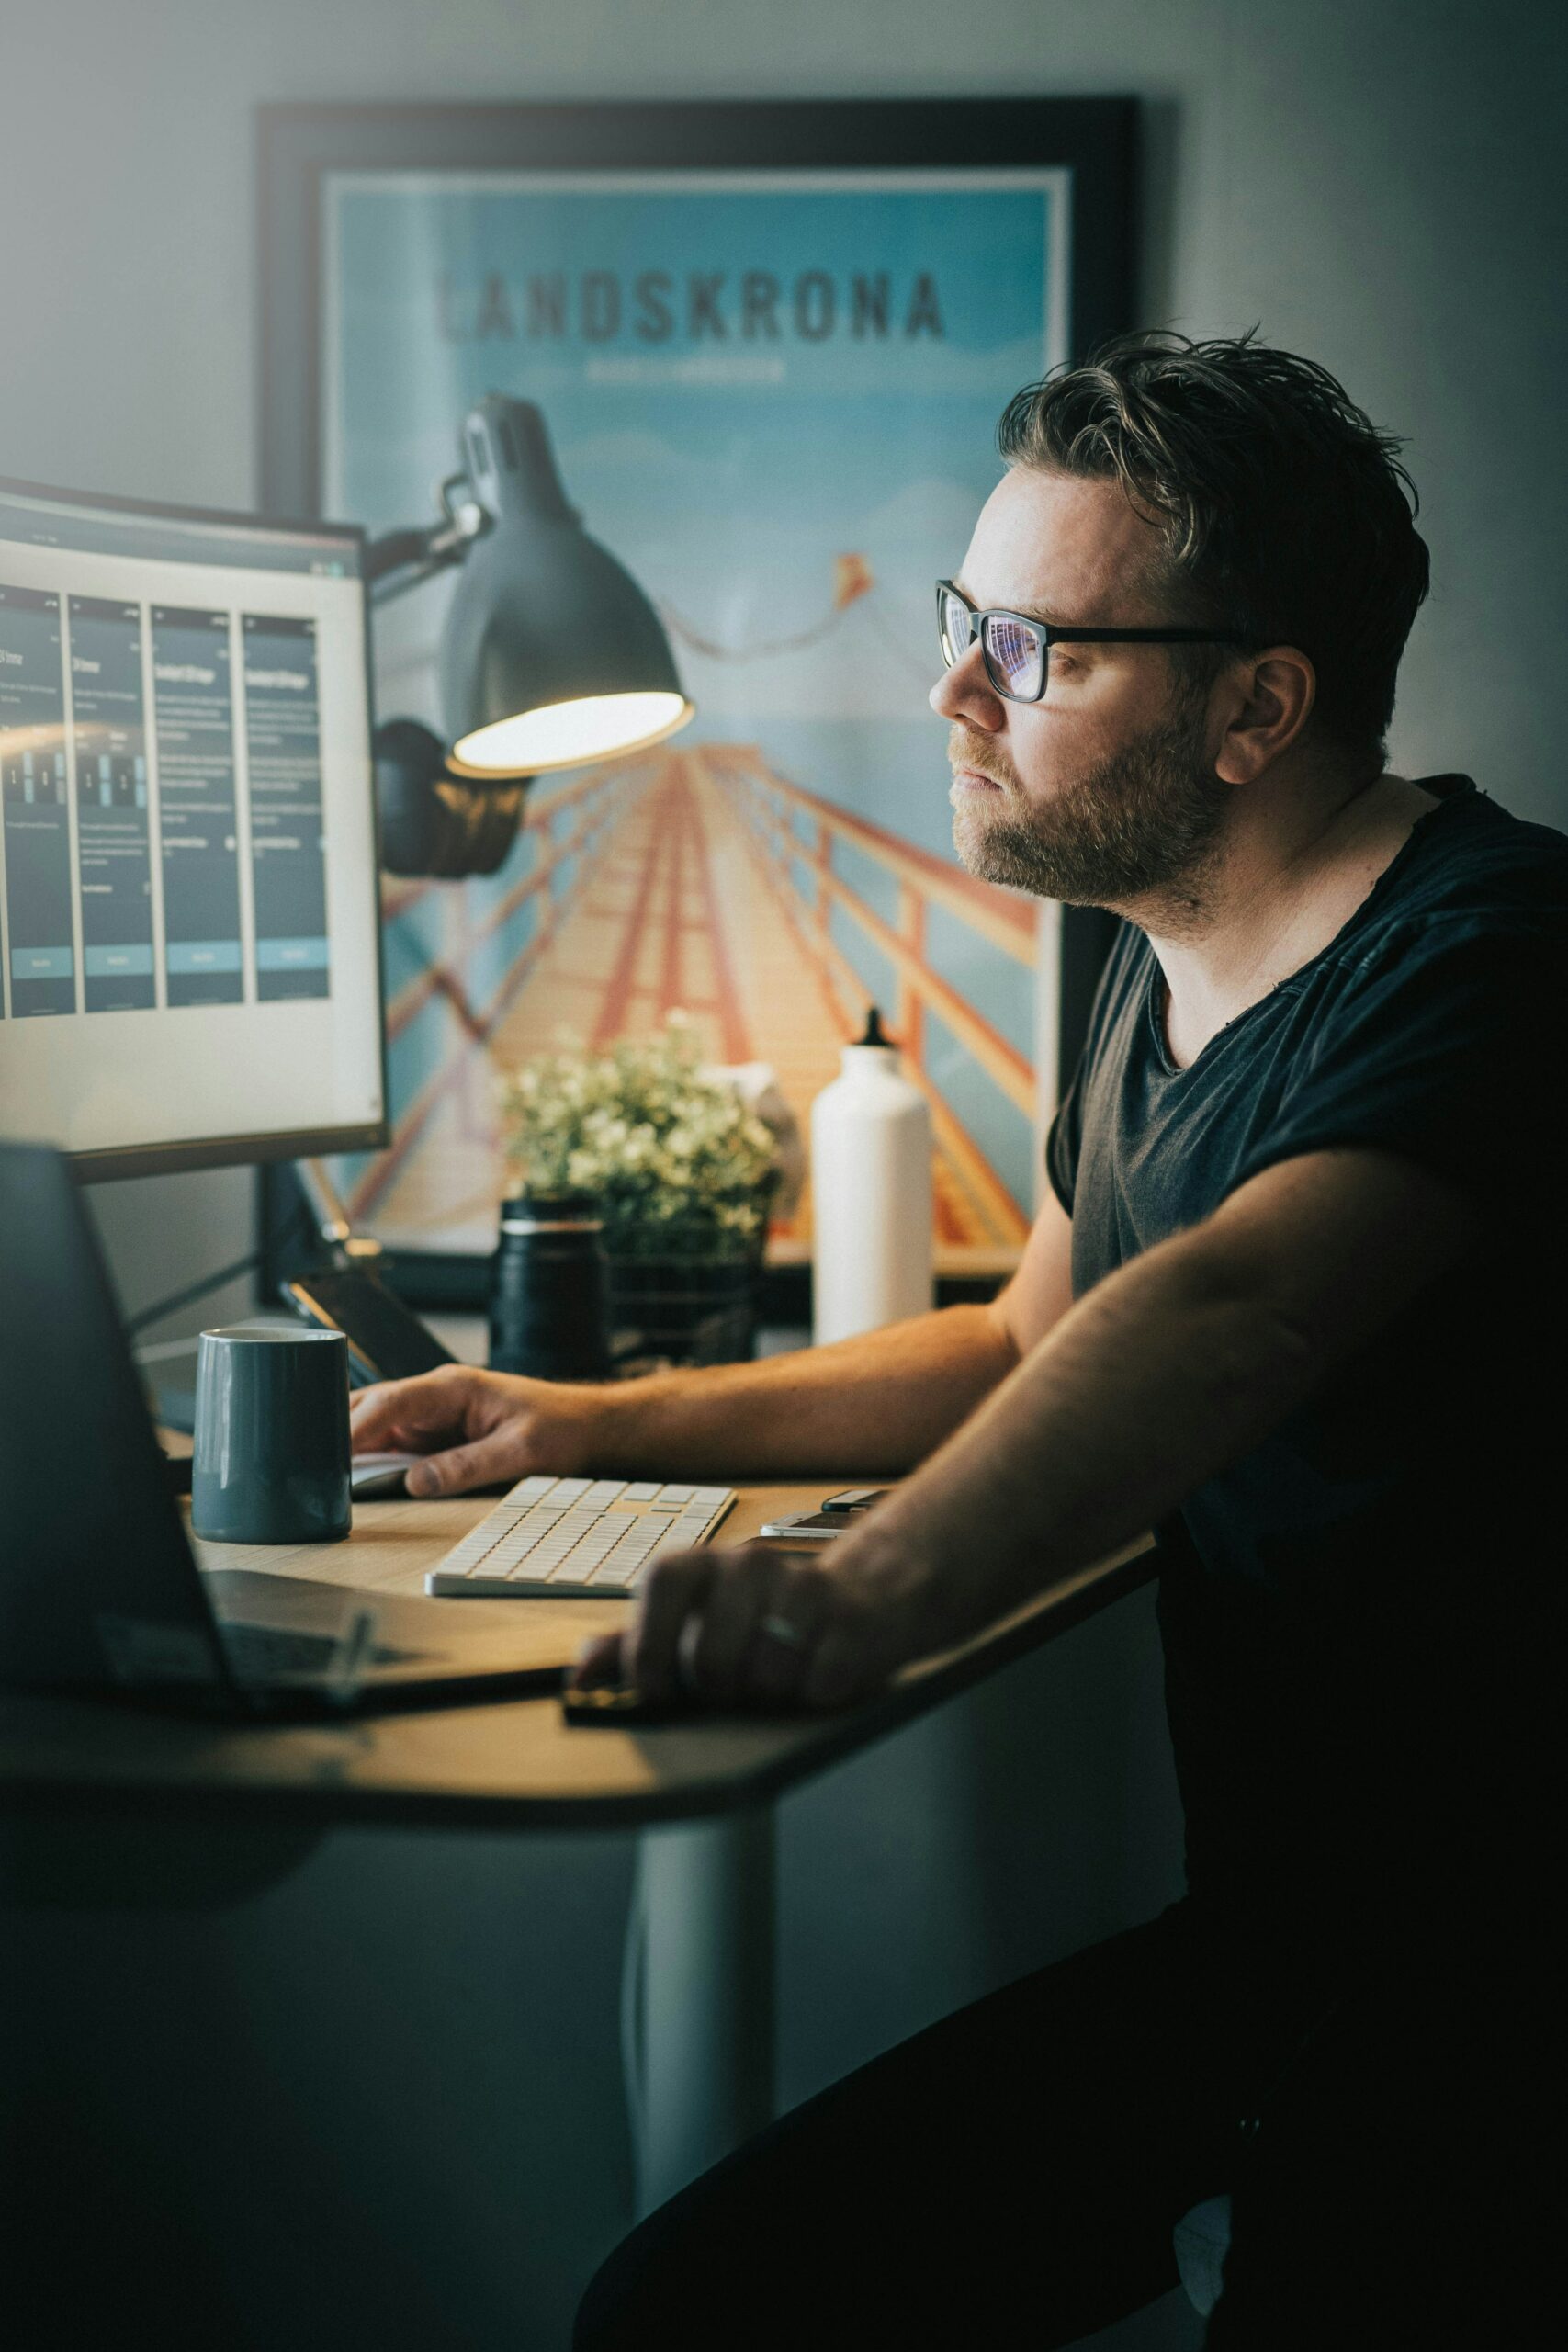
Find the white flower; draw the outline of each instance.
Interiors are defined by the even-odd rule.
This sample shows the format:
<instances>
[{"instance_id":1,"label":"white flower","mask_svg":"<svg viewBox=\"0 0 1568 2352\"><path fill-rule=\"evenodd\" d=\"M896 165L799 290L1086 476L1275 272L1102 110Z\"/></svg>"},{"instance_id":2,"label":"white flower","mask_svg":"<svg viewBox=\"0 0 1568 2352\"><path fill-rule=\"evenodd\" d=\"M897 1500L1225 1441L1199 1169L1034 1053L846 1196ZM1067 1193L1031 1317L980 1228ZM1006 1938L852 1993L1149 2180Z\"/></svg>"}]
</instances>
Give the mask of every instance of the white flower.
<instances>
[{"instance_id":1,"label":"white flower","mask_svg":"<svg viewBox=\"0 0 1568 2352\"><path fill-rule=\"evenodd\" d=\"M498 1086L504 1149L517 1184L592 1189L604 1202L607 1239L613 1251L634 1251L658 1244L688 1254L729 1254L760 1239L774 1182L775 1143L773 1132L745 1104L728 1079L698 1071L695 1025L685 1014L671 1016L662 1032L648 1039L620 1042L609 1054L560 1053L538 1057Z\"/></svg>"}]
</instances>

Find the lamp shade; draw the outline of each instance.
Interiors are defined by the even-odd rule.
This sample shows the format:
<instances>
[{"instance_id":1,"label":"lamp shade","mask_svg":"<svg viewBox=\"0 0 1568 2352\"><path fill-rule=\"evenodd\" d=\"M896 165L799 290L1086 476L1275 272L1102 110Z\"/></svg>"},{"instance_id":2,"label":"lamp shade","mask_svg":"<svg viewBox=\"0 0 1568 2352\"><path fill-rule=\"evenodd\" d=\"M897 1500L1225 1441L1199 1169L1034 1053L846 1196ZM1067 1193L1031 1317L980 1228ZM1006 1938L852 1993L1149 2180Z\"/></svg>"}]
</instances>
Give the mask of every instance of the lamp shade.
<instances>
[{"instance_id":1,"label":"lamp shade","mask_svg":"<svg viewBox=\"0 0 1568 2352\"><path fill-rule=\"evenodd\" d=\"M491 525L471 548L458 576L442 641L441 690L453 771L470 776L536 775L644 748L674 732L693 716L664 628L649 599L621 564L584 531L561 486L543 416L535 405L491 393L470 413L464 430L468 480Z\"/></svg>"}]
</instances>

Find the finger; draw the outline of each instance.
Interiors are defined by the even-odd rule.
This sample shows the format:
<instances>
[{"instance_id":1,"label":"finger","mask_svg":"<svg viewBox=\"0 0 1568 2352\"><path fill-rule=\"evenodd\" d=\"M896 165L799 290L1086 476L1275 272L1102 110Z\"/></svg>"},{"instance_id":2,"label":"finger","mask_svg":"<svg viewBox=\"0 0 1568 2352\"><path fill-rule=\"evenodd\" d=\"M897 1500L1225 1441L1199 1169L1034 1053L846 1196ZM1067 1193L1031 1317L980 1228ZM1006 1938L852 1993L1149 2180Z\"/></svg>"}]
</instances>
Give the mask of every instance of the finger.
<instances>
[{"instance_id":1,"label":"finger","mask_svg":"<svg viewBox=\"0 0 1568 2352\"><path fill-rule=\"evenodd\" d=\"M705 1599L716 1571L716 1555L706 1550L671 1554L656 1557L649 1567L627 1645L631 1671L628 1678L651 1700L664 1702L682 1688L676 1664L682 1627Z\"/></svg>"},{"instance_id":2,"label":"finger","mask_svg":"<svg viewBox=\"0 0 1568 2352\"><path fill-rule=\"evenodd\" d=\"M401 1380L379 1383L357 1393L350 1401L351 1437L355 1452L390 1450L399 1443L414 1449L442 1436L461 1433L474 1382L467 1367L446 1367L436 1372Z\"/></svg>"},{"instance_id":3,"label":"finger","mask_svg":"<svg viewBox=\"0 0 1568 2352\"><path fill-rule=\"evenodd\" d=\"M388 1392L394 1384L388 1382L378 1382L352 1393L350 1398L350 1415L351 1426L373 1414L383 1405Z\"/></svg>"},{"instance_id":4,"label":"finger","mask_svg":"<svg viewBox=\"0 0 1568 2352\"><path fill-rule=\"evenodd\" d=\"M747 1689L746 1664L756 1639L759 1621L768 1605L773 1581L773 1566L761 1546L750 1545L709 1553L716 1573L696 1622L697 1631L690 1647L690 1679L694 1690L716 1704L733 1704Z\"/></svg>"},{"instance_id":5,"label":"finger","mask_svg":"<svg viewBox=\"0 0 1568 2352\"><path fill-rule=\"evenodd\" d=\"M747 1662L749 1694L768 1703L794 1700L801 1693L810 1670L812 1660L829 1623L832 1596L830 1580L823 1563L774 1555L765 1603L759 1615Z\"/></svg>"},{"instance_id":6,"label":"finger","mask_svg":"<svg viewBox=\"0 0 1568 2352\"><path fill-rule=\"evenodd\" d=\"M519 1475L520 1434L515 1428L504 1426L468 1443L433 1453L409 1466L404 1482L409 1495L422 1498L458 1495L484 1486L512 1481Z\"/></svg>"},{"instance_id":7,"label":"finger","mask_svg":"<svg viewBox=\"0 0 1568 2352\"><path fill-rule=\"evenodd\" d=\"M593 1637L581 1647L568 1678L568 1688L578 1689L619 1685L625 1679L622 1668L622 1634L616 1633Z\"/></svg>"},{"instance_id":8,"label":"finger","mask_svg":"<svg viewBox=\"0 0 1568 2352\"><path fill-rule=\"evenodd\" d=\"M803 1706L824 1711L842 1707L884 1687L890 1670L867 1613L859 1611L827 1625L810 1657L797 1692Z\"/></svg>"}]
</instances>

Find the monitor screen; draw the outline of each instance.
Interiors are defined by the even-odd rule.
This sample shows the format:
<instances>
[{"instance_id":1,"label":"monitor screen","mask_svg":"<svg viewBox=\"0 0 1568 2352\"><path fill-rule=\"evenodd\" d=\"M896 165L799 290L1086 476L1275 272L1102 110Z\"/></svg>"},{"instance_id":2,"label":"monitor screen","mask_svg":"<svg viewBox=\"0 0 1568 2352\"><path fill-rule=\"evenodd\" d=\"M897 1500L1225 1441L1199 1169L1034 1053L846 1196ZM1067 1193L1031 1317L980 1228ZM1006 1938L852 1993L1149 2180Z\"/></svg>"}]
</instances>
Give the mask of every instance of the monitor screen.
<instances>
[{"instance_id":1,"label":"monitor screen","mask_svg":"<svg viewBox=\"0 0 1568 2352\"><path fill-rule=\"evenodd\" d=\"M386 1140L378 889L362 536L347 526L290 526L42 490L0 480L0 1134L58 1144L88 1177L371 1148Z\"/></svg>"}]
</instances>

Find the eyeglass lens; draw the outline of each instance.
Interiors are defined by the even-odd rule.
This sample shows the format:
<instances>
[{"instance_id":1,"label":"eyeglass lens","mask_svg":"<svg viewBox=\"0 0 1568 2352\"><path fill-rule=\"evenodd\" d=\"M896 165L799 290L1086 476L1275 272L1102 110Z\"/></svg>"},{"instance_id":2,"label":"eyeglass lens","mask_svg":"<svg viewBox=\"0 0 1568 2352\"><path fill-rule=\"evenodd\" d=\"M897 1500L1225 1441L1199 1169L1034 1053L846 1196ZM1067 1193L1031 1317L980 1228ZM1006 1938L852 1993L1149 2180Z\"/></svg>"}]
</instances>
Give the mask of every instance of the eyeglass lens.
<instances>
[{"instance_id":1,"label":"eyeglass lens","mask_svg":"<svg viewBox=\"0 0 1568 2352\"><path fill-rule=\"evenodd\" d=\"M1036 699L1042 691L1047 648L1043 637L1022 620L1003 615L988 616L982 624L983 651L988 676L998 690L1023 700ZM943 595L942 618L944 650L950 665L964 658L973 641L973 615L956 594Z\"/></svg>"},{"instance_id":2,"label":"eyeglass lens","mask_svg":"<svg viewBox=\"0 0 1568 2352\"><path fill-rule=\"evenodd\" d=\"M942 626L944 653L950 666L964 657L972 640L971 617L969 609L955 594L949 592L943 594L942 602Z\"/></svg>"},{"instance_id":3,"label":"eyeglass lens","mask_svg":"<svg viewBox=\"0 0 1568 2352\"><path fill-rule=\"evenodd\" d=\"M991 680L1002 692L1026 700L1035 698L1040 692L1046 650L1044 639L1026 623L1006 616L992 616L983 623L983 646Z\"/></svg>"}]
</instances>

